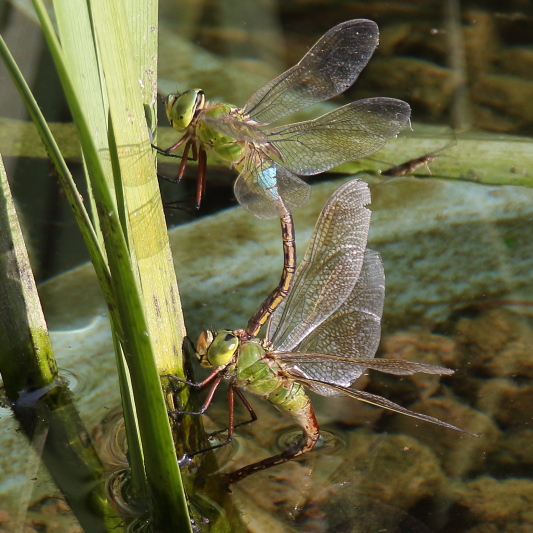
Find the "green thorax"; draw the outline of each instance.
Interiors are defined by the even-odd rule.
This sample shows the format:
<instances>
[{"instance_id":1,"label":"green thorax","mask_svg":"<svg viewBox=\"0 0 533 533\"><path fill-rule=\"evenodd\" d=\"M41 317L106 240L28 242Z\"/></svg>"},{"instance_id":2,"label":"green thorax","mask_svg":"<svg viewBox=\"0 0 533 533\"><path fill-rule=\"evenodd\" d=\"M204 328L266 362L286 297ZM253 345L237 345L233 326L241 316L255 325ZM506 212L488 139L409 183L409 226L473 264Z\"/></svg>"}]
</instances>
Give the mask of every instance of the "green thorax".
<instances>
[{"instance_id":1,"label":"green thorax","mask_svg":"<svg viewBox=\"0 0 533 533\"><path fill-rule=\"evenodd\" d=\"M265 351L259 338L254 338L242 343L238 355L236 365L236 385L265 398L281 410L290 413L298 412L310 403L303 386L299 383L284 375L282 368L275 358L275 353Z\"/></svg>"},{"instance_id":2,"label":"green thorax","mask_svg":"<svg viewBox=\"0 0 533 533\"><path fill-rule=\"evenodd\" d=\"M238 165L244 159L244 143L238 141L234 138L223 134L207 124L202 118L204 116L219 117L225 114L230 114L235 108L229 104L219 103L207 104L205 109L199 116L196 125L195 135L207 149L212 151L221 159L228 162L234 166ZM238 114L233 116L238 119Z\"/></svg>"}]
</instances>

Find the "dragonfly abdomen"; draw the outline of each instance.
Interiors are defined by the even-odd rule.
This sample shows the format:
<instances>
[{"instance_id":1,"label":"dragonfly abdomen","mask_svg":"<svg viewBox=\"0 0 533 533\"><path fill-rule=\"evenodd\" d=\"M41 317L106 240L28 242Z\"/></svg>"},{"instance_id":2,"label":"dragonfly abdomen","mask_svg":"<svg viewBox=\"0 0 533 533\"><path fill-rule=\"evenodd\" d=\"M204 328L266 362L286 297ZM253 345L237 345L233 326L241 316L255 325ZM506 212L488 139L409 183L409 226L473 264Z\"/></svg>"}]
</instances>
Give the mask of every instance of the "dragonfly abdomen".
<instances>
[{"instance_id":1,"label":"dragonfly abdomen","mask_svg":"<svg viewBox=\"0 0 533 533\"><path fill-rule=\"evenodd\" d=\"M286 412L292 416L298 417L300 413L306 414L311 408L311 403L303 386L292 379L288 379L278 376L278 387L269 394L268 400L279 409Z\"/></svg>"},{"instance_id":2,"label":"dragonfly abdomen","mask_svg":"<svg viewBox=\"0 0 533 533\"><path fill-rule=\"evenodd\" d=\"M297 443L292 446L281 455L288 454L293 457L296 457L311 450L319 439L319 428L310 399L305 390L304 386L300 383L291 379L287 379L279 376L279 386L269 395L267 399L280 410L288 414L293 420L303 430L303 434Z\"/></svg>"},{"instance_id":3,"label":"dragonfly abdomen","mask_svg":"<svg viewBox=\"0 0 533 533\"><path fill-rule=\"evenodd\" d=\"M264 397L278 409L288 414L303 430L304 434L299 445L303 449L296 454L304 453L313 447L319 436L319 429L310 400L303 385L293 379L287 378L280 374L279 370L269 364L265 358L261 358L245 368L238 366L236 385L244 388L254 394Z\"/></svg>"},{"instance_id":4,"label":"dragonfly abdomen","mask_svg":"<svg viewBox=\"0 0 533 533\"><path fill-rule=\"evenodd\" d=\"M242 348L238 358L236 376L236 385L244 388L254 394L264 397L279 409L293 417L306 433L318 433L318 426L315 430L316 422L309 398L302 384L280 373L280 369L273 359L265 357L266 353L263 348L252 340Z\"/></svg>"},{"instance_id":5,"label":"dragonfly abdomen","mask_svg":"<svg viewBox=\"0 0 533 533\"><path fill-rule=\"evenodd\" d=\"M237 358L236 385L244 388L254 394L265 397L269 402L292 416L299 411L310 409L310 401L303 386L292 379L288 379L280 373L280 369L273 359L268 357L263 347L253 339L243 345Z\"/></svg>"}]
</instances>

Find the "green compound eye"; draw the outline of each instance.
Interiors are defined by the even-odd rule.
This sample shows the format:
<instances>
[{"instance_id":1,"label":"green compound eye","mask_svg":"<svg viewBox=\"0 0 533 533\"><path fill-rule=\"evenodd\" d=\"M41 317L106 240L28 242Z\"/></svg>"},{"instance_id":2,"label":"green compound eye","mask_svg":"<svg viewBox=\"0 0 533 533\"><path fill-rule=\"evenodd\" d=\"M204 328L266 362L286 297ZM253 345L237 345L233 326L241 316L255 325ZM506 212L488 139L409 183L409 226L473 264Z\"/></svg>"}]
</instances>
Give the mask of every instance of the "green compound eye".
<instances>
[{"instance_id":1,"label":"green compound eye","mask_svg":"<svg viewBox=\"0 0 533 533\"><path fill-rule=\"evenodd\" d=\"M205 97L202 89L190 89L181 94L169 94L166 101L166 114L169 121L177 131L182 131L188 128L194 118L195 114L198 110L202 109L205 103Z\"/></svg>"},{"instance_id":2,"label":"green compound eye","mask_svg":"<svg viewBox=\"0 0 533 533\"><path fill-rule=\"evenodd\" d=\"M221 330L216 332L213 340L207 351L207 359L210 365L216 367L226 365L233 357L239 345L239 340L230 330Z\"/></svg>"}]
</instances>

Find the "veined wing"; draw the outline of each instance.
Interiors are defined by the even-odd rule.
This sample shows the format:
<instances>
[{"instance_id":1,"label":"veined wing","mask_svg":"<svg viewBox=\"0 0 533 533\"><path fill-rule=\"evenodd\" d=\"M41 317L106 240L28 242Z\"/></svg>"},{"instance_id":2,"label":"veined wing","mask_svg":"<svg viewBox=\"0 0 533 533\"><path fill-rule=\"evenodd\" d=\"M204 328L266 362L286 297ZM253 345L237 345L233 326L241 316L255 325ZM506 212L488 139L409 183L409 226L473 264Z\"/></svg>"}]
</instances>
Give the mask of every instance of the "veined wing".
<instances>
[{"instance_id":1,"label":"veined wing","mask_svg":"<svg viewBox=\"0 0 533 533\"><path fill-rule=\"evenodd\" d=\"M363 19L344 22L329 30L307 53L299 63L262 87L251 96L244 107L244 113L260 123L267 124L296 111L333 97L343 92L352 85L368 62L378 43L379 31L375 22Z\"/></svg>"},{"instance_id":2,"label":"veined wing","mask_svg":"<svg viewBox=\"0 0 533 533\"><path fill-rule=\"evenodd\" d=\"M274 352L277 359L284 363L290 363L293 367L284 368L296 379L307 377L301 373L299 366L302 363L316 363L320 364L326 361L340 362L350 366L359 367L362 371L370 369L394 375L411 375L419 373L434 375L452 375L455 371L451 369L432 364L400 359L375 359L361 358L339 357L334 355L302 352Z\"/></svg>"},{"instance_id":3,"label":"veined wing","mask_svg":"<svg viewBox=\"0 0 533 533\"><path fill-rule=\"evenodd\" d=\"M266 143L267 139L266 134L255 126L247 123L227 113L220 114L219 116L213 116L203 113L200 119L219 132L231 139L238 141L243 141L261 143Z\"/></svg>"},{"instance_id":4,"label":"veined wing","mask_svg":"<svg viewBox=\"0 0 533 533\"><path fill-rule=\"evenodd\" d=\"M315 329L339 309L351 293L360 275L370 222L370 210L365 207L370 201L370 194L367 184L358 180L353 180L340 187L329 199L320 215L304 257L296 272L292 290L275 311L269 323L267 337L273 344L276 351L291 352Z\"/></svg>"},{"instance_id":5,"label":"veined wing","mask_svg":"<svg viewBox=\"0 0 533 533\"><path fill-rule=\"evenodd\" d=\"M296 174L311 175L322 172L342 163L366 157L383 147L387 141L401 131L410 118L410 106L401 100L381 97L359 100L334 110L314 120L278 127L265 132L268 142L274 146L282 156L282 164Z\"/></svg>"},{"instance_id":6,"label":"veined wing","mask_svg":"<svg viewBox=\"0 0 533 533\"><path fill-rule=\"evenodd\" d=\"M307 203L311 192L310 186L295 175L277 163L269 159L262 158L258 151L247 155L244 169L234 183L234 193L237 200L245 209L255 216L262 219L279 218L296 208Z\"/></svg>"},{"instance_id":7,"label":"veined wing","mask_svg":"<svg viewBox=\"0 0 533 533\"><path fill-rule=\"evenodd\" d=\"M275 352L275 357L285 364L284 369L296 379L302 378L326 382L345 387L351 384L352 380L349 376L359 377L368 369L376 370L385 373L396 375L412 375L418 373L434 375L452 375L454 371L444 367L425 363L402 360L340 357L335 355L302 352L282 353ZM333 389L315 384L310 386L313 391L324 396L338 395ZM337 372L338 368L342 368L349 378L345 379L342 373ZM323 376L320 380L317 376ZM327 374L331 372L331 377Z\"/></svg>"},{"instance_id":8,"label":"veined wing","mask_svg":"<svg viewBox=\"0 0 533 533\"><path fill-rule=\"evenodd\" d=\"M317 357L313 362L306 362L302 357L298 362L298 369L307 378L327 381L340 385L349 386L368 368L372 368L371 363L379 344L381 332L381 317L383 308L385 288L385 278L381 258L377 252L366 249L360 275L351 293L337 310L330 315L317 327L295 348L299 352L331 355L331 357ZM367 357L369 365L363 366L349 363L351 358L360 360ZM297 359L299 354L294 352L289 358ZM328 395L328 389L321 394Z\"/></svg>"},{"instance_id":9,"label":"veined wing","mask_svg":"<svg viewBox=\"0 0 533 533\"><path fill-rule=\"evenodd\" d=\"M332 395L342 396L346 395L358 400L402 414L424 421L433 423L437 425L451 429L474 436L479 436L463 430L455 426L442 421L434 417L414 412L384 398L367 392L349 388L317 380L304 379L297 377L297 381L307 385L314 390L315 386L332 389Z\"/></svg>"}]
</instances>

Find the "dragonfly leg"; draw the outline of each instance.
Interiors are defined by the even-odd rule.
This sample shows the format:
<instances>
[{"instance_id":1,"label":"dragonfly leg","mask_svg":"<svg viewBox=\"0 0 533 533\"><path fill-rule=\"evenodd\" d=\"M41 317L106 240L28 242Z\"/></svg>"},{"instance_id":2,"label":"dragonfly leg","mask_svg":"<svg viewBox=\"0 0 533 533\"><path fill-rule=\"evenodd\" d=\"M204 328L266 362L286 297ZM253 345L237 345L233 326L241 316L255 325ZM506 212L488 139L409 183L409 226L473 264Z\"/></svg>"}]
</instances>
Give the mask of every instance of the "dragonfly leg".
<instances>
[{"instance_id":1,"label":"dragonfly leg","mask_svg":"<svg viewBox=\"0 0 533 533\"><path fill-rule=\"evenodd\" d=\"M298 414L297 419L304 432L299 442L289 448L281 453L255 463L248 465L226 475L225 481L228 485L235 483L254 473L282 464L289 461L310 451L315 445L319 438L319 428L310 401L307 407Z\"/></svg>"},{"instance_id":2,"label":"dragonfly leg","mask_svg":"<svg viewBox=\"0 0 533 533\"><path fill-rule=\"evenodd\" d=\"M227 430L228 432L226 440L218 444L209 447L185 454L179 461L181 463L185 463L189 459L197 455L223 447L231 443L233 439L234 428L236 427L234 424L234 393L237 389L234 388L233 384L231 384L228 389L228 418L229 418ZM217 432L211 435L215 435Z\"/></svg>"},{"instance_id":3,"label":"dragonfly leg","mask_svg":"<svg viewBox=\"0 0 533 533\"><path fill-rule=\"evenodd\" d=\"M193 157L191 158L187 157L189 148L189 144L187 144L184 150L183 155L179 155L167 154L171 157L176 157L181 159L180 168L179 166L178 174L174 177L170 178L159 172L157 172L157 177L171 183L175 184L180 182L183 176L187 162L197 160ZM176 207L170 204L177 202L172 202L169 204L164 204L168 207Z\"/></svg>"},{"instance_id":4,"label":"dragonfly leg","mask_svg":"<svg viewBox=\"0 0 533 533\"><path fill-rule=\"evenodd\" d=\"M199 411L191 411L173 410L169 410L167 414L192 415L203 415L211 403L214 395L222 379L222 376L218 376L213 383L208 393L207 397Z\"/></svg>"},{"instance_id":5,"label":"dragonfly leg","mask_svg":"<svg viewBox=\"0 0 533 533\"><path fill-rule=\"evenodd\" d=\"M190 150L191 146L191 145L194 141L190 139L189 139L185 145L182 156L182 160L179 168L178 171L175 182L179 183L183 177L188 160L188 154Z\"/></svg>"},{"instance_id":6,"label":"dragonfly leg","mask_svg":"<svg viewBox=\"0 0 533 533\"><path fill-rule=\"evenodd\" d=\"M176 157L180 158L183 156L177 156L172 153L186 141L190 138L190 134L187 133L181 137L178 141L167 149L163 149L153 144L152 146L156 151L162 155L170 157Z\"/></svg>"},{"instance_id":7,"label":"dragonfly leg","mask_svg":"<svg viewBox=\"0 0 533 533\"><path fill-rule=\"evenodd\" d=\"M171 183L179 183L183 177L186 167L188 160L196 160L197 152L196 147L196 143L190 138L185 145L183 152L182 157L181 163L177 174L175 178L169 178L163 175L158 173L158 177L159 177ZM164 206L168 208L181 210L193 212L192 208L186 206L178 205L183 201L166 202ZM189 159L188 155L192 145L193 152L193 157ZM196 208L197 210L199 206L197 204Z\"/></svg>"},{"instance_id":8,"label":"dragonfly leg","mask_svg":"<svg viewBox=\"0 0 533 533\"><path fill-rule=\"evenodd\" d=\"M252 423L257 420L257 416L255 412L241 391L237 388L235 388L234 391L250 414L250 419L233 425L233 429L235 429ZM215 436L219 434L224 432L229 431L229 428L223 428L225 429L218 430L210 434L210 436Z\"/></svg>"},{"instance_id":9,"label":"dragonfly leg","mask_svg":"<svg viewBox=\"0 0 533 533\"><path fill-rule=\"evenodd\" d=\"M183 177L186 165L188 161L197 161L196 147L195 143L190 138L189 134L185 134L177 143L166 149L162 149L154 144L151 145L158 153L167 157L172 157L181 159L180 166L176 177L172 178L167 177L161 173L157 173L157 176L162 179L171 183L179 183ZM182 145L186 141L187 141L182 154L180 155L173 154L172 152ZM188 157L189 149L190 151L191 143L193 148L193 158Z\"/></svg>"},{"instance_id":10,"label":"dragonfly leg","mask_svg":"<svg viewBox=\"0 0 533 533\"><path fill-rule=\"evenodd\" d=\"M200 382L194 382L184 379L172 374L166 374L160 375L160 378L168 378L181 383L197 388L201 388L208 384L214 379L218 377L222 369L217 369L210 374L206 379Z\"/></svg>"},{"instance_id":11,"label":"dragonfly leg","mask_svg":"<svg viewBox=\"0 0 533 533\"><path fill-rule=\"evenodd\" d=\"M195 145L193 145L193 157L185 157L184 154L173 154L172 151L178 148L187 138L186 135L177 143L167 149L163 149L151 143L152 148L156 150L160 154L166 157L181 159L185 159L189 161L196 161L197 159L196 155ZM168 181L170 179L159 176Z\"/></svg>"},{"instance_id":12,"label":"dragonfly leg","mask_svg":"<svg viewBox=\"0 0 533 533\"><path fill-rule=\"evenodd\" d=\"M205 149L200 145L198 152L198 179L197 183L196 204L196 209L200 208L202 198L205 194L206 186L206 168L207 158Z\"/></svg>"},{"instance_id":13,"label":"dragonfly leg","mask_svg":"<svg viewBox=\"0 0 533 533\"><path fill-rule=\"evenodd\" d=\"M189 158L188 155L191 145L194 141L193 142L190 138L185 145L184 149L182 154L178 156L172 154L168 154L164 151L159 152L166 156L181 158L181 162L176 177L170 178L158 173L158 177L167 181L171 183L179 183L183 177L188 160L189 161L195 160L195 158Z\"/></svg>"},{"instance_id":14,"label":"dragonfly leg","mask_svg":"<svg viewBox=\"0 0 533 533\"><path fill-rule=\"evenodd\" d=\"M283 247L284 263L283 269L279 284L270 294L261 305L258 310L250 319L247 326L246 332L250 338L256 336L261 328L281 302L286 297L290 290L296 269L296 252L294 226L292 215L289 212L280 219L281 223Z\"/></svg>"},{"instance_id":15,"label":"dragonfly leg","mask_svg":"<svg viewBox=\"0 0 533 533\"><path fill-rule=\"evenodd\" d=\"M211 402L216 390L223 378L218 371L214 371L206 379L201 382L192 382L178 377L172 374L167 374L160 376L172 379L172 380L200 389L204 387L213 381L213 382L209 391L206 399L199 411L190 411L172 410L168 411L169 414L192 415L199 415L204 414Z\"/></svg>"},{"instance_id":16,"label":"dragonfly leg","mask_svg":"<svg viewBox=\"0 0 533 533\"><path fill-rule=\"evenodd\" d=\"M188 139L181 156L174 156L166 151L173 149L172 147L165 151L154 146L158 151L164 155L175 157L180 157L182 160L177 174L175 178L170 178L158 173L159 177L171 183L179 183L183 177L186 167L188 161L198 161L198 173L195 211L200 208L202 198L205 194L206 186L206 175L207 157L205 149L197 144L193 139ZM164 207L193 211L186 207L178 206L179 201L175 202L166 203ZM192 157L188 157L189 152L192 147Z\"/></svg>"},{"instance_id":17,"label":"dragonfly leg","mask_svg":"<svg viewBox=\"0 0 533 533\"><path fill-rule=\"evenodd\" d=\"M167 153L165 149L163 149L153 144L151 144L152 148L156 150L157 152L158 153L166 157L175 158L180 160L184 157L180 154ZM193 158L189 158L190 161L194 160Z\"/></svg>"}]
</instances>

